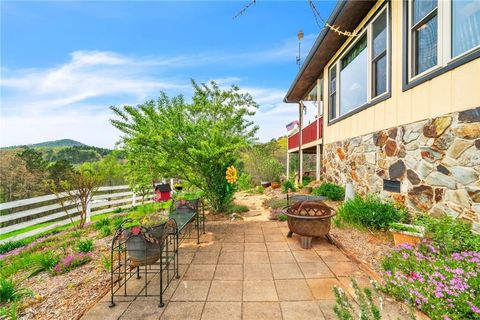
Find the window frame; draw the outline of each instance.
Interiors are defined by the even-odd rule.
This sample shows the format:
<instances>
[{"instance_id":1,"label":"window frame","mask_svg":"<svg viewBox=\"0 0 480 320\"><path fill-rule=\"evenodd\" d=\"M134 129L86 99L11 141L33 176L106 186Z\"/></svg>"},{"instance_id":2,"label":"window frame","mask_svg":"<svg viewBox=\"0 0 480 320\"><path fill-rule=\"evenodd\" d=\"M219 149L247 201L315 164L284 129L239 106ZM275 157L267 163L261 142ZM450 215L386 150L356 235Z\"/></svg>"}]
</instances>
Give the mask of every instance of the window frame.
<instances>
[{"instance_id":1,"label":"window frame","mask_svg":"<svg viewBox=\"0 0 480 320\"><path fill-rule=\"evenodd\" d=\"M344 48L342 52L328 68L329 81L328 84L328 117L328 125L333 124L381 102L391 97L391 15L390 0L383 4L377 11L365 24L355 38ZM367 39L367 93L366 91L367 101L363 104L342 115L340 115L340 83L341 61L359 41L366 35ZM387 60L386 65L386 91L374 97L373 89L375 80L373 74L373 23L385 12L386 16L386 56ZM331 104L330 100L332 93L330 89L330 75L333 68L336 68L336 85L335 92L336 96L335 107L336 118L331 119ZM376 61L382 57L382 54L376 57Z\"/></svg>"},{"instance_id":2,"label":"window frame","mask_svg":"<svg viewBox=\"0 0 480 320\"><path fill-rule=\"evenodd\" d=\"M419 25L422 21L428 21L431 14L436 10L437 20L437 64L419 74L414 75L415 62L414 59L414 43L415 39L412 35L413 5L413 0L403 0L403 80L402 91L406 91L414 87L432 79L442 74L480 57L480 44L462 53L457 56L453 56L453 21L452 17L453 11L453 2L458 0L437 0L437 8L431 11L415 25Z\"/></svg>"}]
</instances>

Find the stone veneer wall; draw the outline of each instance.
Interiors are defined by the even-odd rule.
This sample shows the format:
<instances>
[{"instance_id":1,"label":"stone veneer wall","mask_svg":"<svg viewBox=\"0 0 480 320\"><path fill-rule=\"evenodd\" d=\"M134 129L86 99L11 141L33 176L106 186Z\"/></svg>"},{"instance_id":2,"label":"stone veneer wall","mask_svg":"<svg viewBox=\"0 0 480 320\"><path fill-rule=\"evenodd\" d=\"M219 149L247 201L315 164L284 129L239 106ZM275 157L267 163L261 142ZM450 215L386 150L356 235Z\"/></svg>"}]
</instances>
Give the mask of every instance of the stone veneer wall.
<instances>
[{"instance_id":1,"label":"stone veneer wall","mask_svg":"<svg viewBox=\"0 0 480 320\"><path fill-rule=\"evenodd\" d=\"M451 114L440 117L388 129L325 145L323 151L323 179L341 184L352 181L358 194L380 193L384 196L389 196L415 210L420 210L436 216L444 214L468 220L474 224L476 230L480 230L480 107ZM383 179L399 180L401 185L401 194L394 194L383 191Z\"/></svg>"}]
</instances>

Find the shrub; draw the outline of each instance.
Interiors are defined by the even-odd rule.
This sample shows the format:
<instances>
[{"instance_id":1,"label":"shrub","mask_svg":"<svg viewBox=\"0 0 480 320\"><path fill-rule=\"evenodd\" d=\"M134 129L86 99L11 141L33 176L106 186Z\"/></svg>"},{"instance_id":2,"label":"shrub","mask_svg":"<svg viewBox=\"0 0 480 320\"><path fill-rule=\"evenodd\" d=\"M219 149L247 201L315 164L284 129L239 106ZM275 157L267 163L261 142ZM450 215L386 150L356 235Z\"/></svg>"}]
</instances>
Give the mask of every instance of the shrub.
<instances>
[{"instance_id":1,"label":"shrub","mask_svg":"<svg viewBox=\"0 0 480 320\"><path fill-rule=\"evenodd\" d=\"M18 287L14 282L13 280L5 279L7 278L0 277L0 302L1 304L18 301L25 296L32 294L30 293L32 292L27 289L23 288L18 288Z\"/></svg>"},{"instance_id":2,"label":"shrub","mask_svg":"<svg viewBox=\"0 0 480 320\"><path fill-rule=\"evenodd\" d=\"M117 208L111 212L115 213L120 213L124 210L120 207L118 208Z\"/></svg>"},{"instance_id":3,"label":"shrub","mask_svg":"<svg viewBox=\"0 0 480 320\"><path fill-rule=\"evenodd\" d=\"M312 190L312 194L320 196L325 196L327 199L335 201L343 200L345 196L345 189L342 187L333 183L325 182L320 185L320 186L315 188Z\"/></svg>"},{"instance_id":4,"label":"shrub","mask_svg":"<svg viewBox=\"0 0 480 320\"><path fill-rule=\"evenodd\" d=\"M424 312L432 319L478 319L480 312L480 280L479 276L480 260L480 252L464 251L459 253L445 254L436 247L428 243L424 242L416 247L405 244L398 246L389 257L383 261L383 267L385 271L383 275L384 281L383 290L398 299L409 303Z\"/></svg>"},{"instance_id":5,"label":"shrub","mask_svg":"<svg viewBox=\"0 0 480 320\"><path fill-rule=\"evenodd\" d=\"M10 241L0 244L0 254L3 254L9 252L13 250L21 247L25 245L26 244L24 240L18 240L16 241Z\"/></svg>"},{"instance_id":6,"label":"shrub","mask_svg":"<svg viewBox=\"0 0 480 320\"><path fill-rule=\"evenodd\" d=\"M361 290L355 279L351 279L351 286L354 290L356 299L358 300L358 308L360 312L357 312L352 305L348 296L343 289L334 286L333 289L336 299L336 303L333 308L334 312L338 319L342 319L381 320L381 315L380 311L382 304L382 298L378 296L380 308L377 306L373 300L373 291L369 288L365 288ZM375 283L374 286L374 290L377 294L377 288Z\"/></svg>"},{"instance_id":7,"label":"shrub","mask_svg":"<svg viewBox=\"0 0 480 320\"><path fill-rule=\"evenodd\" d=\"M265 192L265 188L262 186L257 186L255 190L257 194L258 193L259 194L263 194Z\"/></svg>"},{"instance_id":8,"label":"shrub","mask_svg":"<svg viewBox=\"0 0 480 320\"><path fill-rule=\"evenodd\" d=\"M247 190L252 188L252 180L250 175L246 173L241 173L238 178L237 183L238 190L242 191Z\"/></svg>"},{"instance_id":9,"label":"shrub","mask_svg":"<svg viewBox=\"0 0 480 320\"><path fill-rule=\"evenodd\" d=\"M436 218L426 215L422 215L415 218L415 223L424 226L428 237L442 250L448 253L462 251L480 251L480 235L472 233L470 224L447 216L440 218Z\"/></svg>"},{"instance_id":10,"label":"shrub","mask_svg":"<svg viewBox=\"0 0 480 320\"><path fill-rule=\"evenodd\" d=\"M112 228L111 227L107 225L107 226L102 227L100 230L100 236L103 238L110 236L113 232Z\"/></svg>"},{"instance_id":11,"label":"shrub","mask_svg":"<svg viewBox=\"0 0 480 320\"><path fill-rule=\"evenodd\" d=\"M264 205L273 209L277 209L284 208L288 204L286 199L271 198L267 200L265 200Z\"/></svg>"},{"instance_id":12,"label":"shrub","mask_svg":"<svg viewBox=\"0 0 480 320\"><path fill-rule=\"evenodd\" d=\"M285 214L279 214L278 216L278 220L281 221L286 221L288 220L288 216Z\"/></svg>"},{"instance_id":13,"label":"shrub","mask_svg":"<svg viewBox=\"0 0 480 320\"><path fill-rule=\"evenodd\" d=\"M94 228L98 230L100 230L105 226L109 226L110 224L110 219L107 217L103 217L105 218L102 218L94 224Z\"/></svg>"},{"instance_id":14,"label":"shrub","mask_svg":"<svg viewBox=\"0 0 480 320\"><path fill-rule=\"evenodd\" d=\"M282 184L282 190L284 193L291 192L295 192L296 190L295 183L293 181L289 180L285 180Z\"/></svg>"},{"instance_id":15,"label":"shrub","mask_svg":"<svg viewBox=\"0 0 480 320\"><path fill-rule=\"evenodd\" d=\"M309 176L303 176L302 179L302 184L303 186L307 186L312 180L313 182L313 178Z\"/></svg>"},{"instance_id":16,"label":"shrub","mask_svg":"<svg viewBox=\"0 0 480 320\"><path fill-rule=\"evenodd\" d=\"M335 221L339 225L345 223L368 228L385 230L393 222L401 222L405 220L407 216L407 210L392 203L392 202L380 199L377 195L372 194L365 197L357 196L354 198L348 200L339 207Z\"/></svg>"},{"instance_id":17,"label":"shrub","mask_svg":"<svg viewBox=\"0 0 480 320\"><path fill-rule=\"evenodd\" d=\"M91 261L92 257L92 253L87 253L79 252L81 253L76 253L73 255L69 255L63 258L54 266L53 270L55 274L62 274L67 272L77 267L85 264L90 261Z\"/></svg>"},{"instance_id":18,"label":"shrub","mask_svg":"<svg viewBox=\"0 0 480 320\"><path fill-rule=\"evenodd\" d=\"M238 213L242 213L247 212L249 211L249 207L244 205L236 204L232 203L228 208L226 212L227 214Z\"/></svg>"},{"instance_id":19,"label":"shrub","mask_svg":"<svg viewBox=\"0 0 480 320\"><path fill-rule=\"evenodd\" d=\"M93 241L89 239L84 239L86 240L79 240L76 245L76 248L78 252L85 253L93 251L94 248Z\"/></svg>"},{"instance_id":20,"label":"shrub","mask_svg":"<svg viewBox=\"0 0 480 320\"><path fill-rule=\"evenodd\" d=\"M44 271L51 271L58 262L59 261L59 257L52 251L47 251L45 252L36 254L36 255L31 256L31 261L30 268L32 271L29 277L32 277Z\"/></svg>"}]
</instances>

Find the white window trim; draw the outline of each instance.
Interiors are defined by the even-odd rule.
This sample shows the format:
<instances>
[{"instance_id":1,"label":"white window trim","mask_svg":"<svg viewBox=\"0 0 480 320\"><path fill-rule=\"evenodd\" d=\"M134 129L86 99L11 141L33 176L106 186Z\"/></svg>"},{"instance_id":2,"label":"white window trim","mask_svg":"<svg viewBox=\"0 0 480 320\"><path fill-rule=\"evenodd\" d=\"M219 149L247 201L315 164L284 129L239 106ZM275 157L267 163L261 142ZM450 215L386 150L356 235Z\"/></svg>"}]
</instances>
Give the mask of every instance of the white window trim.
<instances>
[{"instance_id":1,"label":"white window trim","mask_svg":"<svg viewBox=\"0 0 480 320\"><path fill-rule=\"evenodd\" d=\"M360 33L358 33L355 40L348 44L341 55L332 63L328 69L328 97L330 98L330 74L332 69L336 66L336 89L335 91L336 95L335 99L336 109L335 111L336 117L332 119L328 118L329 122L333 121L339 118L347 117L349 114L353 113L358 109L362 108L369 104L390 94L391 90L390 75L391 70L390 65L391 64L390 31L391 26L389 5L386 5L374 15ZM344 114L340 115L340 82L341 62L342 60L365 34L366 32L367 39L367 101ZM373 75L372 72L372 36L373 24L384 11L386 14L386 56L387 60L386 67L386 91L379 95L373 97L372 86ZM329 106L327 107L331 108L330 99L328 100ZM329 116L331 114L329 109Z\"/></svg>"},{"instance_id":2,"label":"white window trim","mask_svg":"<svg viewBox=\"0 0 480 320\"><path fill-rule=\"evenodd\" d=\"M437 0L437 64L419 74L414 75L414 42L412 26L413 14L413 0L408 0L408 69L408 82L412 82L438 70L462 58L479 49L480 45L472 48L455 57L453 55L453 46L452 37L453 24L452 17L453 7L452 0ZM430 11L427 15L431 13Z\"/></svg>"}]
</instances>

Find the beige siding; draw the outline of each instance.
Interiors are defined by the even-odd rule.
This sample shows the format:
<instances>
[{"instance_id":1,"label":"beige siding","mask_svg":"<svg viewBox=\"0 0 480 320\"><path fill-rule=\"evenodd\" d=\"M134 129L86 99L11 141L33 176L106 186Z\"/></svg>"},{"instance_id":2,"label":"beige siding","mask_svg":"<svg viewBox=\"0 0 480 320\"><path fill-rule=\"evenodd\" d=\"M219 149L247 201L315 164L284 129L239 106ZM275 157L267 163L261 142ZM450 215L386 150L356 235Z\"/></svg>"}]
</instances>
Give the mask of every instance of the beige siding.
<instances>
[{"instance_id":1,"label":"beige siding","mask_svg":"<svg viewBox=\"0 0 480 320\"><path fill-rule=\"evenodd\" d=\"M328 118L324 116L324 136L323 140L325 144L365 134L383 129L414 122L480 106L480 59L474 60L404 92L402 90L402 75L403 65L402 61L403 31L403 6L402 1L391 1L392 53L391 98L362 111L332 125L328 125ZM348 43L346 42L336 55L324 69L324 79L328 79L328 69ZM384 1L379 1L359 27L363 25L378 9ZM325 98L328 96L328 81L324 81ZM326 110L329 102L325 101ZM325 115L329 114L325 109Z\"/></svg>"}]
</instances>

